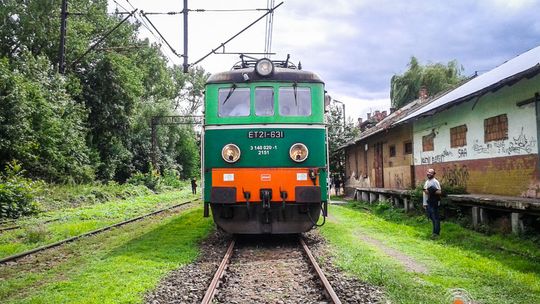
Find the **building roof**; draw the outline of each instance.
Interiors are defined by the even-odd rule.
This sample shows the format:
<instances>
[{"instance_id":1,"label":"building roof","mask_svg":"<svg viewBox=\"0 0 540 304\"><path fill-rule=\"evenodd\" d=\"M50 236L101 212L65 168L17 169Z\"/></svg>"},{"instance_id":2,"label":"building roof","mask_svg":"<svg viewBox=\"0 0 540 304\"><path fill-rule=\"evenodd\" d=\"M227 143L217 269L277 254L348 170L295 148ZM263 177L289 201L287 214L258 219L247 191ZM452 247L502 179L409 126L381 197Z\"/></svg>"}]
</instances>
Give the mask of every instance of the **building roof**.
<instances>
[{"instance_id":1,"label":"building roof","mask_svg":"<svg viewBox=\"0 0 540 304\"><path fill-rule=\"evenodd\" d=\"M364 139L379 133L385 130L391 129L397 121L416 110L430 103L434 99L423 100L425 99L418 99L411 102L399 109L391 113L382 120L372 127L360 133L360 135L352 140L339 147L338 146L338 150L354 145Z\"/></svg>"},{"instance_id":2,"label":"building roof","mask_svg":"<svg viewBox=\"0 0 540 304\"><path fill-rule=\"evenodd\" d=\"M513 84L526 77L533 77L540 72L540 46L522 54L483 74L467 81L455 88L439 94L426 100L417 99L392 113L373 127L363 132L357 137L338 148L338 150L354 145L362 140L415 118L417 119L426 116L432 115L448 108L476 97L480 97L485 94L491 91L495 91L504 86Z\"/></svg>"},{"instance_id":3,"label":"building roof","mask_svg":"<svg viewBox=\"0 0 540 304\"><path fill-rule=\"evenodd\" d=\"M540 46L528 51L473 79L454 89L434 100L428 105L419 109L400 119L397 123L402 123L412 119L416 119L433 114L446 109L450 107L469 100L473 98L478 98L489 92L495 91L506 85L511 85L526 77L533 77L540 72Z\"/></svg>"}]
</instances>

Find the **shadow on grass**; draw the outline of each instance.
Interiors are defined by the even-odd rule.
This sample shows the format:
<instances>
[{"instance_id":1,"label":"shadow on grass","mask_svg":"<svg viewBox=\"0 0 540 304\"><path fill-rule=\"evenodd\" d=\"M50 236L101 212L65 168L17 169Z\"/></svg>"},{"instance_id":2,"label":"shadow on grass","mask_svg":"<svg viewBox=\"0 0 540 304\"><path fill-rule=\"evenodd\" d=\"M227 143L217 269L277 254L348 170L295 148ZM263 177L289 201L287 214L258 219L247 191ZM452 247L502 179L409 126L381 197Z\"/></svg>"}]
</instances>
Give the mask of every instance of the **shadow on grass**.
<instances>
[{"instance_id":1,"label":"shadow on grass","mask_svg":"<svg viewBox=\"0 0 540 304\"><path fill-rule=\"evenodd\" d=\"M441 237L435 242L456 248L460 252L468 251L488 258L496 261L501 264L520 272L527 273L534 273L540 276L540 257L538 254L540 247L532 242L512 236L494 235L490 236L459 226L456 222L442 221ZM409 227L420 237L428 241L431 228L431 223L425 215L409 215L403 212L403 210L385 206L381 208L365 203L353 202L344 207L365 213L368 209L370 214L382 220L398 225L403 225Z\"/></svg>"}]
</instances>

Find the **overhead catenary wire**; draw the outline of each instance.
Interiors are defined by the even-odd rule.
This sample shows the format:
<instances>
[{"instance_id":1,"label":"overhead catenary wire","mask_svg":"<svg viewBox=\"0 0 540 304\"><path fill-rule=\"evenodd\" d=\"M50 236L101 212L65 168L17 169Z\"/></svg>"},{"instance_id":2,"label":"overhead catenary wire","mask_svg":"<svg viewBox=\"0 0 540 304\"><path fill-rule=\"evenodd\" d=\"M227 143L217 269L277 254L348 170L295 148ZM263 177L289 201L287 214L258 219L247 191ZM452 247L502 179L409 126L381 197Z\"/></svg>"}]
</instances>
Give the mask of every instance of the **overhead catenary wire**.
<instances>
[{"instance_id":1,"label":"overhead catenary wire","mask_svg":"<svg viewBox=\"0 0 540 304\"><path fill-rule=\"evenodd\" d=\"M270 9L264 8L256 8L254 9L189 9L186 11L191 12L246 12L263 11L267 11ZM185 12L183 11L172 11L168 12L145 12L145 14L150 15L177 15L182 14Z\"/></svg>"},{"instance_id":2,"label":"overhead catenary wire","mask_svg":"<svg viewBox=\"0 0 540 304\"><path fill-rule=\"evenodd\" d=\"M71 66L76 66L82 58L83 58L94 49L119 27L126 21L134 14L136 13L137 9L135 9L127 16L123 19L111 29L104 34L100 39L87 49L87 51L80 56L75 60L72 62Z\"/></svg>"},{"instance_id":3,"label":"overhead catenary wire","mask_svg":"<svg viewBox=\"0 0 540 304\"><path fill-rule=\"evenodd\" d=\"M272 12L266 16L265 38L265 44L264 51L268 57L270 57L272 40L273 28L273 19L274 13L273 9L275 4L275 0L267 0L267 8L268 10L272 10Z\"/></svg>"},{"instance_id":4,"label":"overhead catenary wire","mask_svg":"<svg viewBox=\"0 0 540 304\"><path fill-rule=\"evenodd\" d=\"M148 17L141 11L141 16L143 16L149 23L152 27L158 34L161 38L166 44L173 53L174 54L180 58L184 56L185 55L179 54L177 52L169 43L163 36L160 32L154 25Z\"/></svg>"},{"instance_id":5,"label":"overhead catenary wire","mask_svg":"<svg viewBox=\"0 0 540 304\"><path fill-rule=\"evenodd\" d=\"M285 2L281 2L276 6L268 11L250 24L240 31L214 49L213 49L208 53L204 56L190 65L192 66L197 64L199 63L208 57L212 54L216 54L214 53L221 48L224 48L225 45L251 27L259 21L264 18L269 14L273 12Z\"/></svg>"}]
</instances>

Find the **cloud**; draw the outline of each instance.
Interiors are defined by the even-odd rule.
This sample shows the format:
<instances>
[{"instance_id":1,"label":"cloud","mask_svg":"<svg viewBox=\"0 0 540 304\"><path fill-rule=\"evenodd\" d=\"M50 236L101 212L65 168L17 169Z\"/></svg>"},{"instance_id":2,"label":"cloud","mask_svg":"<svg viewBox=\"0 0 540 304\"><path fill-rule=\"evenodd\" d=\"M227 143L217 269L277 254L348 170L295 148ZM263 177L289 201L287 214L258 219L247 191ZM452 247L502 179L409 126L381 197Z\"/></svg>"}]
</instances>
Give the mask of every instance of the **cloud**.
<instances>
[{"instance_id":1,"label":"cloud","mask_svg":"<svg viewBox=\"0 0 540 304\"><path fill-rule=\"evenodd\" d=\"M374 0L353 1L296 0L286 2L276 10L274 17L273 50L278 54L272 58L281 59L290 53L294 62L301 61L304 68L317 73L325 80L328 91L334 96L340 96L352 109L346 112L354 117L366 111L365 107L389 107L389 97L390 78L395 74L402 74L406 69L411 56L416 56L422 64L439 62L444 63L454 59L464 66L466 75L472 75L475 71L484 72L540 44L540 22L538 15L540 0L485 0L471 1L467 0L445 1L415 0L406 1ZM194 13L190 15L190 63L199 58L261 15L263 12L237 13ZM263 51L265 22L261 22L235 39L226 47L226 51ZM182 29L180 16L172 17L165 16L153 19L167 39L181 50ZM190 2L191 8L243 8L266 7L266 1L259 0L255 1L240 0L232 1L200 0ZM181 10L181 2L162 0L130 0L136 7L149 11ZM239 57L230 55L213 55L201 63L206 70L213 72L229 69ZM116 0L122 3L126 0Z\"/></svg>"}]
</instances>

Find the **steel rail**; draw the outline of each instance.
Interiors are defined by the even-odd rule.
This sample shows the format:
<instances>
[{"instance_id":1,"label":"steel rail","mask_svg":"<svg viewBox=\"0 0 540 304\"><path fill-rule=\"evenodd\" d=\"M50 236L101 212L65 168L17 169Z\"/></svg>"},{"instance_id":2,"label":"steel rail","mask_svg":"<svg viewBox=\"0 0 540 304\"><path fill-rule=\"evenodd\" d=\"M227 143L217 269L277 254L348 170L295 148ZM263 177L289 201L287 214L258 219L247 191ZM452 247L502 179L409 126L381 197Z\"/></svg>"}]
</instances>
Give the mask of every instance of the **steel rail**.
<instances>
[{"instance_id":1,"label":"steel rail","mask_svg":"<svg viewBox=\"0 0 540 304\"><path fill-rule=\"evenodd\" d=\"M329 282L324 274L321 269L310 250L303 239L300 236L299 240L312 265L320 279L328 295L331 299L334 304L340 304L342 303L337 296L337 295L331 286Z\"/></svg>"},{"instance_id":2,"label":"steel rail","mask_svg":"<svg viewBox=\"0 0 540 304\"><path fill-rule=\"evenodd\" d=\"M0 227L0 233L11 230L19 229L23 226L21 225L14 225L16 226ZM45 224L58 221L61 219L59 218L54 218L52 219L46 220L42 222L36 223L37 224Z\"/></svg>"},{"instance_id":3,"label":"steel rail","mask_svg":"<svg viewBox=\"0 0 540 304\"><path fill-rule=\"evenodd\" d=\"M192 203L192 201L188 201L165 208L143 215L120 222L115 224L98 229L85 233L69 238L62 240L49 244L27 251L0 259L0 264L4 264L11 261L17 260L26 256L42 251L68 243L79 239L88 236L95 235L113 228L118 227L155 215L168 211L187 204Z\"/></svg>"},{"instance_id":4,"label":"steel rail","mask_svg":"<svg viewBox=\"0 0 540 304\"><path fill-rule=\"evenodd\" d=\"M231 259L235 243L234 238L229 245L224 257L215 274L207 290L201 303L204 304L210 304L214 298L219 282L224 275L224 271L229 263L230 259Z\"/></svg>"}]
</instances>

